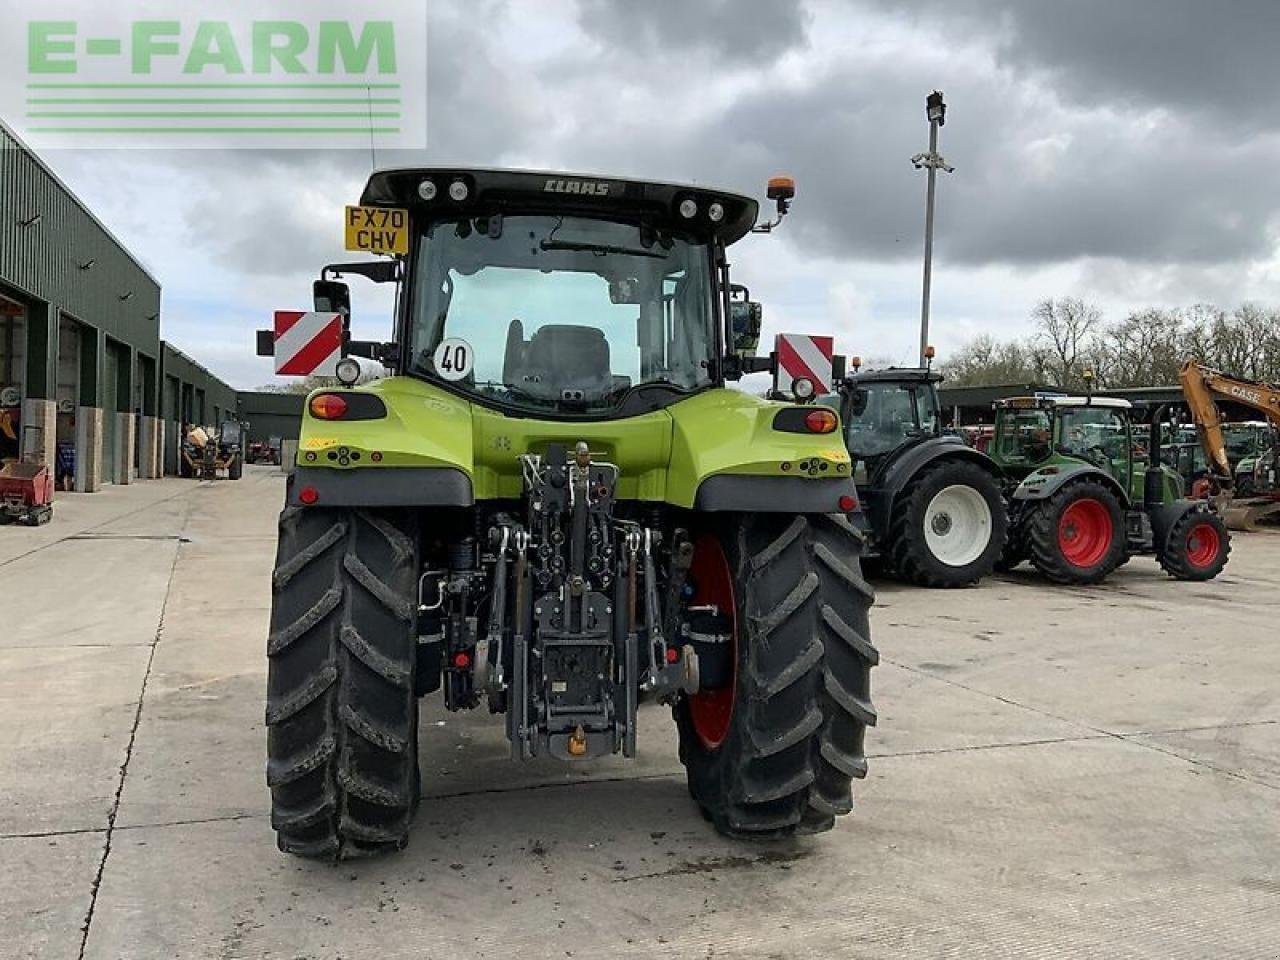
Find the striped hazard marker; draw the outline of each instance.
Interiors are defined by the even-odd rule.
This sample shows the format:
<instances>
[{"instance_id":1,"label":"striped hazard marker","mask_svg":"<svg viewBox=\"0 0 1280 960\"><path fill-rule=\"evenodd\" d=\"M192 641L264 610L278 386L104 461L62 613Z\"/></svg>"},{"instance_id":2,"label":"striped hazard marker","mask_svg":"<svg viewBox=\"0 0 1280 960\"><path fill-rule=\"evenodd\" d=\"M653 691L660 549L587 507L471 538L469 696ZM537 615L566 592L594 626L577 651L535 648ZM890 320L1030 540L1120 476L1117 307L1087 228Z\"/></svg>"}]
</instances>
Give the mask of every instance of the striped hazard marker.
<instances>
[{"instance_id":1,"label":"striped hazard marker","mask_svg":"<svg viewBox=\"0 0 1280 960\"><path fill-rule=\"evenodd\" d=\"M278 375L307 376L334 376L342 352L343 328L342 314L293 311L277 311L274 315L274 346L275 370Z\"/></svg>"},{"instance_id":2,"label":"striped hazard marker","mask_svg":"<svg viewBox=\"0 0 1280 960\"><path fill-rule=\"evenodd\" d=\"M793 383L799 379L806 379L812 382L816 396L832 392L834 339L830 336L816 336L797 334L779 334L776 339L775 348L777 363L775 378L775 391L791 394Z\"/></svg>"}]
</instances>

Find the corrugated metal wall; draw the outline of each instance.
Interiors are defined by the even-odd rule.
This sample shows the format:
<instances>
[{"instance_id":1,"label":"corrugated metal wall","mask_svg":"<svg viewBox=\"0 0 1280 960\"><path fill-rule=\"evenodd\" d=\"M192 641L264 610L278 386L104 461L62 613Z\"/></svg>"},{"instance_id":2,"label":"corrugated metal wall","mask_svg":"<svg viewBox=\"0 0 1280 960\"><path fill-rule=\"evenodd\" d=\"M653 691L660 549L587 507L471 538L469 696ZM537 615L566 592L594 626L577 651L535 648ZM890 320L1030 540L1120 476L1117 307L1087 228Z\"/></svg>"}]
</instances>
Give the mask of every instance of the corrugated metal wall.
<instances>
[{"instance_id":1,"label":"corrugated metal wall","mask_svg":"<svg viewBox=\"0 0 1280 960\"><path fill-rule=\"evenodd\" d=\"M215 407L229 415L236 410L236 389L227 384L170 343L163 343L160 363L166 377L177 379L178 397L186 393L191 412L181 411L184 418L189 417L194 420L211 419ZM204 397L204 418L198 408L198 397ZM165 416L169 416L169 411L165 409ZM210 421L208 426L217 426Z\"/></svg>"},{"instance_id":2,"label":"corrugated metal wall","mask_svg":"<svg viewBox=\"0 0 1280 960\"><path fill-rule=\"evenodd\" d=\"M159 355L160 286L145 270L6 127L0 124L0 213L0 280L33 298L42 300L149 356ZM20 223L38 215L41 220L25 227Z\"/></svg>"},{"instance_id":3,"label":"corrugated metal wall","mask_svg":"<svg viewBox=\"0 0 1280 960\"><path fill-rule=\"evenodd\" d=\"M241 391L239 395L239 411L240 419L249 423L248 434L250 441L266 441L273 437L295 440L299 438L305 395L299 394Z\"/></svg>"}]
</instances>

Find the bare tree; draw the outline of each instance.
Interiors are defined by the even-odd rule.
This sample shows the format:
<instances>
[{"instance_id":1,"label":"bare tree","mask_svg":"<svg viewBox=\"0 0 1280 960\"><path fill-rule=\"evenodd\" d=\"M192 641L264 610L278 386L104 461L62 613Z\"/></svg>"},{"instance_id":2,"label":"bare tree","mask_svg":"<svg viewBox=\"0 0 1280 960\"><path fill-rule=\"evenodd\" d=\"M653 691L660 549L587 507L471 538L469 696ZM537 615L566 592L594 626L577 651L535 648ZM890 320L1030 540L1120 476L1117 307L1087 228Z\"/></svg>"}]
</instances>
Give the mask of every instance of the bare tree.
<instances>
[{"instance_id":1,"label":"bare tree","mask_svg":"<svg viewBox=\"0 0 1280 960\"><path fill-rule=\"evenodd\" d=\"M306 395L317 389L341 387L340 383L336 378L310 375L305 377L265 385L258 388L262 392ZM386 376L386 373L380 365L376 366L364 363L360 377L357 381L357 385L368 383Z\"/></svg>"},{"instance_id":2,"label":"bare tree","mask_svg":"<svg viewBox=\"0 0 1280 960\"><path fill-rule=\"evenodd\" d=\"M989 335L980 335L958 350L942 364L941 371L950 386L986 386L1025 383L1036 379L1036 373L1028 348L1021 341L999 341Z\"/></svg>"},{"instance_id":3,"label":"bare tree","mask_svg":"<svg viewBox=\"0 0 1280 960\"><path fill-rule=\"evenodd\" d=\"M1104 336L1098 339L1094 352L1099 357L1098 382L1114 388L1176 384L1183 351L1183 320L1176 312L1156 309L1145 309L1131 314L1122 321L1107 327Z\"/></svg>"},{"instance_id":4,"label":"bare tree","mask_svg":"<svg viewBox=\"0 0 1280 960\"><path fill-rule=\"evenodd\" d=\"M1277 337L1275 314L1267 311L1255 303L1244 303L1232 315L1230 324L1234 340L1238 345L1241 362L1239 367L1233 368L1232 372L1251 379L1265 379L1269 372L1266 358L1269 353L1275 354L1273 346Z\"/></svg>"},{"instance_id":5,"label":"bare tree","mask_svg":"<svg viewBox=\"0 0 1280 960\"><path fill-rule=\"evenodd\" d=\"M1182 329L1181 340L1183 359L1195 359L1214 367L1222 365L1221 352L1218 341L1221 333L1227 322L1227 314L1218 307L1208 304L1196 304L1191 307L1178 311Z\"/></svg>"},{"instance_id":6,"label":"bare tree","mask_svg":"<svg viewBox=\"0 0 1280 960\"><path fill-rule=\"evenodd\" d=\"M1097 307L1078 298L1066 297L1057 300L1047 299L1038 303L1032 312L1032 319L1038 329L1034 339L1043 378L1062 386L1075 389L1083 385L1083 370L1082 355L1090 339L1102 322L1102 313Z\"/></svg>"},{"instance_id":7,"label":"bare tree","mask_svg":"<svg viewBox=\"0 0 1280 960\"><path fill-rule=\"evenodd\" d=\"M1035 380L1077 391L1083 387L1083 371L1092 368L1099 386L1112 388L1162 386L1176 384L1179 365L1189 357L1238 376L1280 383L1280 311L1247 302L1230 313L1208 303L1175 310L1151 308L1136 311L1117 323L1105 325L1098 309L1078 299L1042 300L1031 315L1038 331L1030 340L1000 341L986 334L973 339L947 360L942 370L952 385L998 385Z\"/></svg>"}]
</instances>

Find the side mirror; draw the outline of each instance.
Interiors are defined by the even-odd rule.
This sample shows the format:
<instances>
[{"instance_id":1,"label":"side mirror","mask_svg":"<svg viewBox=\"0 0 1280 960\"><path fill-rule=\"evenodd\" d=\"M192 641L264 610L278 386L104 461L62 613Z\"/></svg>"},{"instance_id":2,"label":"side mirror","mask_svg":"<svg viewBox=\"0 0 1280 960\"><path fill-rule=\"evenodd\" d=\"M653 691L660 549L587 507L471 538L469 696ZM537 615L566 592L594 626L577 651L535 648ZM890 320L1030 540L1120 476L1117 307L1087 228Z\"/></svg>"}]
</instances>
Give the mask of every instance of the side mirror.
<instances>
[{"instance_id":1,"label":"side mirror","mask_svg":"<svg viewBox=\"0 0 1280 960\"><path fill-rule=\"evenodd\" d=\"M349 286L343 282L321 279L313 282L313 298L314 308L317 313L338 313L344 316L344 327L349 323L351 312L351 299Z\"/></svg>"},{"instance_id":2,"label":"side mirror","mask_svg":"<svg viewBox=\"0 0 1280 960\"><path fill-rule=\"evenodd\" d=\"M867 407L869 395L865 389L855 389L849 392L849 400L848 413L850 417L861 417L865 412Z\"/></svg>"},{"instance_id":3,"label":"side mirror","mask_svg":"<svg viewBox=\"0 0 1280 960\"><path fill-rule=\"evenodd\" d=\"M735 300L730 303L731 339L731 349L733 354L741 358L754 357L757 351L762 325L762 307L760 303L748 300Z\"/></svg>"}]
</instances>

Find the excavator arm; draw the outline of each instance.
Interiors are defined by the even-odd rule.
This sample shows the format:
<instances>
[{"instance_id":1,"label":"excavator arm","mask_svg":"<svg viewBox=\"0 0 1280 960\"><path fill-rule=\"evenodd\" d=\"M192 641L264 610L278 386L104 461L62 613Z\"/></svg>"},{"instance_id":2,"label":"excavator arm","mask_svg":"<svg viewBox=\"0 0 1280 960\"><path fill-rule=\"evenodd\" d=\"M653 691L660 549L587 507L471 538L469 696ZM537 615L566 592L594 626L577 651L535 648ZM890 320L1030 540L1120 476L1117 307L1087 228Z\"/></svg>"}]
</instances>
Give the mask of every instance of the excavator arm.
<instances>
[{"instance_id":1,"label":"excavator arm","mask_svg":"<svg viewBox=\"0 0 1280 960\"><path fill-rule=\"evenodd\" d=\"M1280 386L1263 382L1230 376L1189 359L1182 366L1179 377L1183 392L1191 411L1200 441L1219 479L1229 487L1233 478L1222 428L1223 420L1216 401L1219 397L1258 411L1275 427L1280 429Z\"/></svg>"}]
</instances>

